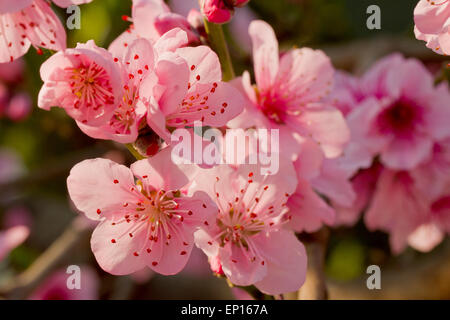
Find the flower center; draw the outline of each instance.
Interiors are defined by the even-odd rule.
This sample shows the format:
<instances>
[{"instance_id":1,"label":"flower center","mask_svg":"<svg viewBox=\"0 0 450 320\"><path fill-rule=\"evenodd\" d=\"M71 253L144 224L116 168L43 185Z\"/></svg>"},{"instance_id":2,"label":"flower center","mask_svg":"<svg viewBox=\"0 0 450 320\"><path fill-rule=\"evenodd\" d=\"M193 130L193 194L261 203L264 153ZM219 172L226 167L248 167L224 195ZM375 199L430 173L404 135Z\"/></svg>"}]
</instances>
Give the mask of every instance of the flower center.
<instances>
[{"instance_id":1,"label":"flower center","mask_svg":"<svg viewBox=\"0 0 450 320\"><path fill-rule=\"evenodd\" d=\"M65 70L75 101L73 105L75 109L85 108L87 113L93 115L102 114L105 104L114 104L114 97L108 74L105 69L101 67L94 62L83 63L77 68L66 68Z\"/></svg>"},{"instance_id":2,"label":"flower center","mask_svg":"<svg viewBox=\"0 0 450 320\"><path fill-rule=\"evenodd\" d=\"M377 122L380 133L392 133L397 136L404 137L409 137L417 131L418 127L422 122L422 112L421 108L408 101L401 100L384 110L378 117Z\"/></svg>"},{"instance_id":3,"label":"flower center","mask_svg":"<svg viewBox=\"0 0 450 320\"><path fill-rule=\"evenodd\" d=\"M258 97L259 103L259 107L260 109L268 119L277 124L283 124L284 120L285 114L286 104L283 99L279 99L281 98L270 94L265 94Z\"/></svg>"}]
</instances>

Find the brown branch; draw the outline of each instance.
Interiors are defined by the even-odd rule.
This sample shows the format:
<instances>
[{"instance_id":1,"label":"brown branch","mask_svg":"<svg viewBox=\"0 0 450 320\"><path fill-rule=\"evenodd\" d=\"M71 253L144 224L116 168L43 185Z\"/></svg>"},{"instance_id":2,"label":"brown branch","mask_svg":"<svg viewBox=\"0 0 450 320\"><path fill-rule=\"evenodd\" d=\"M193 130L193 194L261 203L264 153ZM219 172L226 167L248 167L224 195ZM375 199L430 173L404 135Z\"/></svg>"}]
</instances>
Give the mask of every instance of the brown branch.
<instances>
[{"instance_id":1,"label":"brown branch","mask_svg":"<svg viewBox=\"0 0 450 320\"><path fill-rule=\"evenodd\" d=\"M90 227L87 221L78 216L57 240L40 256L37 259L29 268L22 273L8 281L4 286L0 287L0 295L8 299L24 299L57 267L66 256L70 255L73 248L78 244L80 240L87 236Z\"/></svg>"}]
</instances>

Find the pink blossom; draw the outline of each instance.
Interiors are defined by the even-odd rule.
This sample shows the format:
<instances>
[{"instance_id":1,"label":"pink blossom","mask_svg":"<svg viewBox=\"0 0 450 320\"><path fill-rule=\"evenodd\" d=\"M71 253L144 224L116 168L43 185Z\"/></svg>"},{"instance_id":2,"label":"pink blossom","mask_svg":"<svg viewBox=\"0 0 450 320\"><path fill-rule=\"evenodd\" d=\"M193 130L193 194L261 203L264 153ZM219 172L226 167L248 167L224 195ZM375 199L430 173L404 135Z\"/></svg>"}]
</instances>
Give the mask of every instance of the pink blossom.
<instances>
[{"instance_id":1,"label":"pink blossom","mask_svg":"<svg viewBox=\"0 0 450 320\"><path fill-rule=\"evenodd\" d=\"M37 48L41 47L57 51L66 49L66 34L63 26L58 18L51 8L49 3L44 0L19 0L15 1L5 0L0 0L0 24L3 26L0 44L0 63L11 62L25 54L31 45ZM54 3L62 7L67 7L74 4L80 4L89 2L92 0L55 0Z\"/></svg>"},{"instance_id":2,"label":"pink blossom","mask_svg":"<svg viewBox=\"0 0 450 320\"><path fill-rule=\"evenodd\" d=\"M10 101L8 109L6 111L6 116L13 121L17 122L21 121L25 119L29 116L31 112L32 104L31 99L28 94L24 93L15 95Z\"/></svg>"},{"instance_id":3,"label":"pink blossom","mask_svg":"<svg viewBox=\"0 0 450 320\"><path fill-rule=\"evenodd\" d=\"M186 264L193 246L195 232L201 225L211 223L211 219L217 209L206 193L198 191L191 196L186 194L189 181L188 175L196 170L194 166L178 167L170 160L170 150L166 149L149 160L138 161L132 165L131 169L104 159L85 160L73 168L67 182L70 196L76 207L90 219L100 221L92 236L91 243L92 250L99 264L105 271L117 275L124 275L138 271L147 266L159 273L169 275L179 273Z\"/></svg>"},{"instance_id":4,"label":"pink blossom","mask_svg":"<svg viewBox=\"0 0 450 320\"><path fill-rule=\"evenodd\" d=\"M189 43L196 43L199 41L198 37L195 33L193 28L184 16L171 12L169 7L165 4L163 0L133 0L132 11L132 17L122 17L126 20L132 22L128 30L121 34L110 46L110 50L116 51L126 47L138 38L144 38L148 40L153 44L163 35L169 31L176 28L181 29L187 33Z\"/></svg>"},{"instance_id":5,"label":"pink blossom","mask_svg":"<svg viewBox=\"0 0 450 320\"><path fill-rule=\"evenodd\" d=\"M415 31L416 38L427 42L427 47L440 54L450 55L450 1L446 0L435 1L425 0L420 0L417 5L414 11Z\"/></svg>"},{"instance_id":6,"label":"pink blossom","mask_svg":"<svg viewBox=\"0 0 450 320\"><path fill-rule=\"evenodd\" d=\"M121 86L117 89L121 99L115 103L113 114L109 116L107 120L99 124L91 124L77 121L78 125L83 132L92 137L98 139L108 139L116 141L120 143L129 143L133 142L137 139L139 130L143 124L147 109L145 101L152 99L153 93L153 88L156 84L158 80L154 69L157 56L155 49L150 42L144 39L137 39L128 46L123 53L123 56L114 57L115 66L120 74Z\"/></svg>"},{"instance_id":7,"label":"pink blossom","mask_svg":"<svg viewBox=\"0 0 450 320\"><path fill-rule=\"evenodd\" d=\"M0 261L2 261L9 253L11 251L25 241L29 234L29 229L24 226L16 226L0 232Z\"/></svg>"},{"instance_id":8,"label":"pink blossom","mask_svg":"<svg viewBox=\"0 0 450 320\"><path fill-rule=\"evenodd\" d=\"M42 64L40 72L44 84L39 94L38 107L48 110L53 106L58 106L65 109L70 116L81 123L90 124L98 124L110 119L122 98L122 87L120 70L115 65L111 54L104 49L97 47L92 40L85 44L78 44L76 48L58 52Z\"/></svg>"},{"instance_id":9,"label":"pink blossom","mask_svg":"<svg viewBox=\"0 0 450 320\"><path fill-rule=\"evenodd\" d=\"M38 106L47 110L54 105L64 108L69 115L76 120L81 130L91 137L99 139L109 139L124 143L134 142L138 135L139 124L146 114L146 107L140 98L140 86L150 87L157 82L153 70L155 59L155 55L153 47L147 40L139 39L130 44L119 58L113 56L110 52L96 46L92 40L85 44L80 44L74 49L68 49L53 56L41 66L41 76L44 81L44 85L40 92ZM153 94L149 91L148 96Z\"/></svg>"},{"instance_id":10,"label":"pink blossom","mask_svg":"<svg viewBox=\"0 0 450 320\"><path fill-rule=\"evenodd\" d=\"M409 169L413 168L426 160L430 155L435 141L450 136L450 128L446 120L450 118L450 109L447 108L450 95L447 85L434 86L434 78L418 60L404 58L396 53L381 60L367 72L361 80L361 88L367 98L347 117L352 131L352 135L364 143L374 155L380 155L381 161L387 167L398 170Z\"/></svg>"},{"instance_id":11,"label":"pink blossom","mask_svg":"<svg viewBox=\"0 0 450 320\"><path fill-rule=\"evenodd\" d=\"M245 92L248 99L244 113L229 124L234 127L262 127L266 128L283 127L304 137L311 138L320 144L327 158L333 158L338 156L349 139L349 132L344 119L340 111L323 102L323 98L327 95L332 83L334 70L328 57L322 52L307 48L290 50L283 55L280 60L276 37L271 27L263 21L253 21L250 26L249 31L253 41L253 56L257 88L253 87L250 82L250 77L247 73L240 79L233 82Z\"/></svg>"},{"instance_id":12,"label":"pink blossom","mask_svg":"<svg viewBox=\"0 0 450 320\"><path fill-rule=\"evenodd\" d=\"M97 300L99 297L99 280L95 270L85 264L79 267L81 272L80 283L80 288L69 289L67 283L70 276L65 269L58 270L45 279L31 295L29 300Z\"/></svg>"},{"instance_id":13,"label":"pink blossom","mask_svg":"<svg viewBox=\"0 0 450 320\"><path fill-rule=\"evenodd\" d=\"M242 112L243 106L243 97L232 85L221 81L222 77L220 62L216 54L209 47L203 46L189 47L176 49L173 54L165 56L177 58L178 63L171 63L161 60L158 65L158 70L159 84L163 90L155 96L157 103L150 104L147 115L147 123L155 132L167 142L171 141L168 128L177 128L191 126L197 121L201 121L206 126L219 127L224 126L232 119Z\"/></svg>"},{"instance_id":14,"label":"pink blossom","mask_svg":"<svg viewBox=\"0 0 450 320\"><path fill-rule=\"evenodd\" d=\"M293 166L288 162L284 162L280 167L280 171L274 175L261 175L259 165L242 165L237 168L225 165L220 165L201 173L201 177L193 186L193 190L204 190L215 200L219 209L216 222L205 225L195 233L196 245L206 253L213 264L215 272L222 270L226 277L234 284L240 286L254 285L263 292L269 294L278 294L297 290L304 283L306 268L306 254L303 245L298 241L293 232L283 228L284 217L288 211L286 203L290 195L295 191L297 183Z\"/></svg>"}]
</instances>

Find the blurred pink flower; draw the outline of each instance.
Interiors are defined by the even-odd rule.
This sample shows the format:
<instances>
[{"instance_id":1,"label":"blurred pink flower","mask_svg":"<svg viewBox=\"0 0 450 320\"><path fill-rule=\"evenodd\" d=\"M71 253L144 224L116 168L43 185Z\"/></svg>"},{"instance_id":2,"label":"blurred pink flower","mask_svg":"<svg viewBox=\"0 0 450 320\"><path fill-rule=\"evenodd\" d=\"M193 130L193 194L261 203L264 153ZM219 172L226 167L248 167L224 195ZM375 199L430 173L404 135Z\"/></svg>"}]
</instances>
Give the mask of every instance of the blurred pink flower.
<instances>
[{"instance_id":1,"label":"blurred pink flower","mask_svg":"<svg viewBox=\"0 0 450 320\"><path fill-rule=\"evenodd\" d=\"M17 59L12 62L4 63L0 63L0 80L9 83L16 83L20 81L22 79L24 70L25 64L23 59Z\"/></svg>"},{"instance_id":2,"label":"blurred pink flower","mask_svg":"<svg viewBox=\"0 0 450 320\"><path fill-rule=\"evenodd\" d=\"M0 37L0 63L12 62L26 53L31 45L37 48L42 47L57 51L66 49L66 34L63 26L57 16L52 10L49 3L44 0L0 0L0 23L4 29ZM52 2L62 7L67 7L74 4L80 4L89 2L92 0L56 0Z\"/></svg>"},{"instance_id":3,"label":"blurred pink flower","mask_svg":"<svg viewBox=\"0 0 450 320\"><path fill-rule=\"evenodd\" d=\"M32 102L30 96L26 93L20 93L14 96L13 96L9 103L8 109L6 111L6 116L13 121L17 122L21 121L25 119L29 116L32 111Z\"/></svg>"},{"instance_id":4,"label":"blurred pink flower","mask_svg":"<svg viewBox=\"0 0 450 320\"><path fill-rule=\"evenodd\" d=\"M196 245L203 250L210 259L211 266L216 273L223 272L232 283L239 286L245 286L254 285L263 292L269 294L278 294L297 290L304 283L306 268L306 253L304 247L298 240L293 232L284 228L284 217L288 210L286 206L287 199L296 189L297 181L294 168L290 162L280 164L280 171L273 175L261 175L259 165L242 165L237 168L225 165L220 165L201 173L201 178L196 181L192 189L205 191L215 200L219 210L216 223L202 226L195 234Z\"/></svg>"},{"instance_id":5,"label":"blurred pink flower","mask_svg":"<svg viewBox=\"0 0 450 320\"><path fill-rule=\"evenodd\" d=\"M450 55L450 1L446 0L439 0L435 1L427 0L420 0L417 5L414 11L415 31L416 38L427 42L427 47L440 54Z\"/></svg>"},{"instance_id":6,"label":"blurred pink flower","mask_svg":"<svg viewBox=\"0 0 450 320\"><path fill-rule=\"evenodd\" d=\"M75 288L69 290L67 282L70 275L64 269L57 271L52 274L31 294L30 299L33 300L97 300L99 297L99 280L95 270L86 265L80 266L80 289Z\"/></svg>"},{"instance_id":7,"label":"blurred pink flower","mask_svg":"<svg viewBox=\"0 0 450 320\"><path fill-rule=\"evenodd\" d=\"M356 108L348 117L349 125L357 139L361 139L374 155L380 155L381 161L387 167L398 170L411 169L423 162L430 156L435 142L450 135L450 129L446 119L450 119L450 110L447 106L450 99L450 93L445 83L438 86L434 86L434 79L420 61L413 59L406 59L396 53L379 61L367 72L361 80L361 86L364 94L373 100L367 99Z\"/></svg>"},{"instance_id":8,"label":"blurred pink flower","mask_svg":"<svg viewBox=\"0 0 450 320\"><path fill-rule=\"evenodd\" d=\"M253 21L250 26L249 31L253 41L253 51L254 65L257 87L253 87L250 82L250 77L248 73L244 73L243 77L232 82L247 96L244 112L230 123L230 126L246 128L252 127L275 128L283 128L307 138L311 138L321 146L327 158L333 158L339 156L349 139L349 132L343 116L339 110L324 103L323 99L331 88L334 70L328 57L322 52L307 48L290 50L279 58L278 43L273 30L268 24L262 21Z\"/></svg>"},{"instance_id":9,"label":"blurred pink flower","mask_svg":"<svg viewBox=\"0 0 450 320\"><path fill-rule=\"evenodd\" d=\"M99 264L105 271L117 275L123 275L133 273L147 266L159 273L167 275L176 274L184 268L192 250L194 239L194 233L200 225L212 223L212 218L217 208L205 192L197 192L191 196L184 195L189 181L188 177L196 171L195 166L177 167L170 159L171 149L166 149L150 159L136 162L132 165L131 169L104 159L85 160L73 168L67 182L70 197L79 210L83 212L90 219L100 221L92 236L91 243L92 250Z\"/></svg>"},{"instance_id":10,"label":"blurred pink flower","mask_svg":"<svg viewBox=\"0 0 450 320\"><path fill-rule=\"evenodd\" d=\"M15 248L24 242L27 238L29 234L29 229L24 226L17 226L8 229L4 231L0 231L0 262Z\"/></svg>"}]
</instances>

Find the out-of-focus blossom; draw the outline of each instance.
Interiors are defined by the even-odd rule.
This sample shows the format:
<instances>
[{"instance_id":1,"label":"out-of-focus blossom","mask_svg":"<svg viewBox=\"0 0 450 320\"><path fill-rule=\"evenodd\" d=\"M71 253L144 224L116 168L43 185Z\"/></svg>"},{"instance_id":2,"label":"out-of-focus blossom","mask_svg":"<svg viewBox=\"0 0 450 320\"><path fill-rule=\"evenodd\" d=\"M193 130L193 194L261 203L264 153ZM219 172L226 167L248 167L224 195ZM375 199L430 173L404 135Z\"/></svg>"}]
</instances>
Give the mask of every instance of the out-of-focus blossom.
<instances>
[{"instance_id":1,"label":"out-of-focus blossom","mask_svg":"<svg viewBox=\"0 0 450 320\"><path fill-rule=\"evenodd\" d=\"M416 38L427 42L427 47L440 54L450 55L450 1L446 0L438 0L434 1L430 0L420 0L417 5L414 11L415 31Z\"/></svg>"},{"instance_id":2,"label":"out-of-focus blossom","mask_svg":"<svg viewBox=\"0 0 450 320\"><path fill-rule=\"evenodd\" d=\"M57 271L52 274L40 284L38 288L31 294L30 299L33 300L97 300L99 297L99 280L95 270L85 264L80 267L80 288L75 288L71 289L68 283L69 277L72 275L67 273L64 269Z\"/></svg>"},{"instance_id":3,"label":"out-of-focus blossom","mask_svg":"<svg viewBox=\"0 0 450 320\"><path fill-rule=\"evenodd\" d=\"M41 47L57 51L66 49L66 34L62 24L51 8L49 2L42 0L21 0L17 1L5 0L0 0L0 23L3 27L0 37L0 63L12 62L26 53L31 45L37 48ZM62 7L67 7L74 4L80 4L89 2L92 0L55 0L54 3Z\"/></svg>"},{"instance_id":4,"label":"out-of-focus blossom","mask_svg":"<svg viewBox=\"0 0 450 320\"><path fill-rule=\"evenodd\" d=\"M31 111L32 103L31 99L28 94L23 93L15 95L10 101L8 108L6 112L7 117L13 121L19 122L27 118Z\"/></svg>"},{"instance_id":5,"label":"out-of-focus blossom","mask_svg":"<svg viewBox=\"0 0 450 320\"><path fill-rule=\"evenodd\" d=\"M253 53L256 82L256 88L251 85L249 73L245 73L243 77L234 81L235 85L248 96L244 112L230 123L230 126L246 128L252 127L277 128L298 134L306 138L310 138L320 145L328 159L339 156L349 139L349 130L340 111L324 103L323 99L328 93L331 88L334 70L328 57L322 52L307 48L290 50L279 59L278 43L272 28L266 23L262 21L254 21L250 26L249 31L253 41Z\"/></svg>"},{"instance_id":6,"label":"out-of-focus blossom","mask_svg":"<svg viewBox=\"0 0 450 320\"><path fill-rule=\"evenodd\" d=\"M29 229L24 226L17 226L8 229L4 231L0 231L0 262L15 248L24 242L27 238L29 234Z\"/></svg>"},{"instance_id":7,"label":"out-of-focus blossom","mask_svg":"<svg viewBox=\"0 0 450 320\"><path fill-rule=\"evenodd\" d=\"M235 7L241 7L247 4L250 0L201 0L200 3L201 9L206 18L210 22L220 24L229 22L233 16Z\"/></svg>"},{"instance_id":8,"label":"out-of-focus blossom","mask_svg":"<svg viewBox=\"0 0 450 320\"><path fill-rule=\"evenodd\" d=\"M32 110L32 104L31 99L28 94L17 89L18 86L22 80L24 68L24 62L21 58L11 63L0 63L0 118L5 117L15 122L18 122L26 119L30 114Z\"/></svg>"},{"instance_id":9,"label":"out-of-focus blossom","mask_svg":"<svg viewBox=\"0 0 450 320\"><path fill-rule=\"evenodd\" d=\"M450 110L447 105L450 100L450 93L445 83L435 87L433 77L419 61L414 59L406 59L396 53L381 60L367 72L361 80L362 91L368 98L348 115L348 121L353 135L362 140L374 155L380 155L382 164L392 169L401 170L413 168L426 160L430 155L435 142L450 135L450 128L446 120L450 118Z\"/></svg>"},{"instance_id":10,"label":"out-of-focus blossom","mask_svg":"<svg viewBox=\"0 0 450 320\"><path fill-rule=\"evenodd\" d=\"M0 63L0 78L3 82L12 83L16 83L20 81L23 77L23 75L25 64L23 59L16 59L18 60L14 60L14 62L10 63Z\"/></svg>"},{"instance_id":11,"label":"out-of-focus blossom","mask_svg":"<svg viewBox=\"0 0 450 320\"><path fill-rule=\"evenodd\" d=\"M284 228L284 217L288 211L286 204L289 197L296 190L297 182L294 168L290 162L280 164L280 171L273 175L262 175L258 165L242 165L236 168L226 165L220 165L201 173L201 178L193 185L194 190L204 190L215 200L219 210L216 223L203 225L201 230L195 233L196 244L209 256L211 265L216 273L223 271L224 275L235 285L244 286L254 285L263 292L269 294L277 294L295 291L304 283L306 268L306 253L304 247L298 240L293 232Z\"/></svg>"},{"instance_id":12,"label":"out-of-focus blossom","mask_svg":"<svg viewBox=\"0 0 450 320\"><path fill-rule=\"evenodd\" d=\"M139 161L133 164L131 169L104 159L85 160L73 168L67 182L70 197L79 210L83 212L90 219L100 221L92 236L91 248L99 264L105 271L117 275L123 275L133 273L147 266L159 273L167 275L175 274L181 271L188 261L194 242L194 233L202 224L212 224L214 214L218 209L206 193L199 191L190 196L186 195L188 185L190 181L188 177L196 166L181 168L170 161L171 149L166 149L150 159Z\"/></svg>"},{"instance_id":13,"label":"out-of-focus blossom","mask_svg":"<svg viewBox=\"0 0 450 320\"><path fill-rule=\"evenodd\" d=\"M399 55L391 55L381 60L359 79L341 73L337 77L337 85L330 97L332 103L341 109L346 116L353 137L340 158L330 160L336 171L346 173L356 194L356 201L351 205L343 205L330 196L333 205L337 213L337 224L351 225L355 223L363 212L367 211L364 217L365 225L371 230L383 230L389 234L392 251L397 254L403 251L408 244L420 251L428 251L441 242L448 229L448 213L446 207L450 179L449 130L445 120L450 118L448 103L450 96L448 85L444 83L435 86L431 75L419 61L412 59L405 59ZM332 186L326 177L320 177L323 183ZM322 192L328 196L329 192Z\"/></svg>"}]
</instances>

